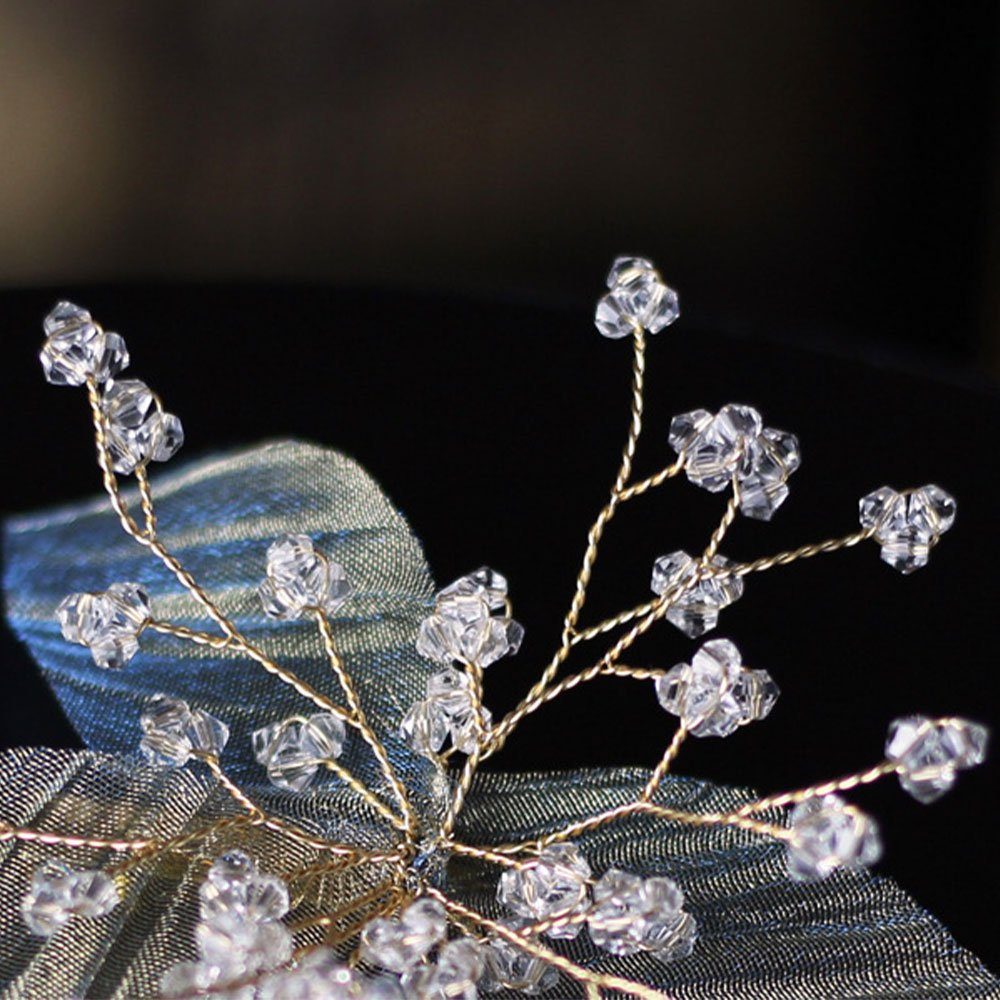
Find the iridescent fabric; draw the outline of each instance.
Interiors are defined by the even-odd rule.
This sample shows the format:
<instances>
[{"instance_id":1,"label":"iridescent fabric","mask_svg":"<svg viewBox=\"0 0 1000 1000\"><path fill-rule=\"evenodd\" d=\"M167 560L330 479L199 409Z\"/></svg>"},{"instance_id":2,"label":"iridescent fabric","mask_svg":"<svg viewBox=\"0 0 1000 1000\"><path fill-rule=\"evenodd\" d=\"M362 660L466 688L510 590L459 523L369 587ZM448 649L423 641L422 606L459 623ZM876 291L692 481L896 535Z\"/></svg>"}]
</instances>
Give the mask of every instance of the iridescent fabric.
<instances>
[{"instance_id":1,"label":"iridescent fabric","mask_svg":"<svg viewBox=\"0 0 1000 1000\"><path fill-rule=\"evenodd\" d=\"M139 707L148 695L165 690L223 718L233 729L222 763L269 811L293 817L306 829L360 843L378 843L381 835L370 814L334 777L297 796L273 790L251 756L249 734L255 726L302 710L296 692L243 659L161 636L143 636L143 650L123 672L100 671L84 648L64 642L53 619L54 606L71 590L99 590L115 580L135 580L148 587L156 615L202 629L207 623L171 575L123 534L102 500L12 522L8 527L6 579L10 622L30 646L58 696L92 751L17 750L0 755L0 817L12 824L107 837L166 839L237 811L231 799L197 766L171 771L144 766L136 755ZM666 874L681 883L701 933L691 957L664 966L644 956L618 959L590 947L586 933L565 948L581 964L654 983L679 998L1000 997L1000 982L889 879L841 872L823 883L804 885L786 879L781 847L739 829L689 828L636 816L579 840L596 872L615 865L646 874ZM405 707L421 693L430 668L412 648L417 624L429 607L433 586L418 543L370 477L349 459L309 445L279 443L213 460L155 480L162 535L247 634L323 691L336 692L334 680L308 623L269 623L260 612L253 589L262 576L266 544L283 531L305 532L349 570L358 590L334 624L345 655L396 764L424 814L440 808L442 790L431 765L410 753L393 735ZM281 874L315 861L316 851L263 831L240 826L203 843L197 856L165 855L123 879L123 903L105 918L74 921L47 941L29 936L17 910L33 868L46 857L64 857L78 867L106 866L114 857L107 851L54 848L14 841L0 844L0 975L4 996L60 1000L69 996L138 997L155 994L158 977L170 963L195 956L193 933L205 860L239 840L265 870ZM458 834L470 844L526 839L633 798L648 774L639 770L594 770L575 773L480 776L467 801ZM386 874L375 867L313 881L294 895L294 919L330 909L364 891ZM663 803L691 810L729 810L752 797L750 792L674 777L658 793ZM448 893L494 917L497 870L461 859L440 876ZM352 742L341 761L378 784L365 750ZM563 980L549 997L579 996L579 988Z\"/></svg>"}]
</instances>

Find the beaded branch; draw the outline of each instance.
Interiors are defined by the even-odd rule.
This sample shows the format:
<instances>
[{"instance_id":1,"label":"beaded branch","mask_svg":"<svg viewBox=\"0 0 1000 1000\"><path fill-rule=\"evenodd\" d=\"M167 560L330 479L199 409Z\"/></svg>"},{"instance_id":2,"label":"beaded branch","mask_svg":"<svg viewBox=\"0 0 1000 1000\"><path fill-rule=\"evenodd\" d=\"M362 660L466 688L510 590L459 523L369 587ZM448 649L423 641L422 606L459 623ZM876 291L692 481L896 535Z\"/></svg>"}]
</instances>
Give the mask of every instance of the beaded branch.
<instances>
[{"instance_id":1,"label":"beaded branch","mask_svg":"<svg viewBox=\"0 0 1000 1000\"><path fill-rule=\"evenodd\" d=\"M335 611L352 598L349 573L303 535L282 536L261 556L263 613L277 619L309 618L337 684L319 691L245 636L160 537L147 463L171 458L184 441L180 422L142 381L117 378L129 361L124 342L71 303L59 303L46 319L42 362L49 382L86 387L103 486L124 531L172 573L215 627L203 632L159 618L143 588L131 582L65 598L56 613L66 639L88 646L99 668L122 669L140 649L143 633L153 632L249 660L300 695L304 713L265 722L253 735L254 755L276 787L298 793L328 770L387 835L385 849L327 839L263 808L228 775L219 761L230 730L202 709L161 694L151 700L141 718L141 752L160 767L204 766L233 801L233 814L169 840L97 838L0 824L0 837L69 848L107 849L121 858L103 870L83 871L52 860L37 871L22 910L31 931L48 936L75 916L98 917L112 910L132 873L171 853L201 858L217 835L256 829L311 849L321 859L283 872L262 873L246 852L229 851L211 863L200 889L199 959L166 969L160 986L165 995L285 996L467 998L508 988L534 994L574 981L587 999L613 991L640 998L666 997L658 988L574 962L559 949L586 929L594 945L616 956L646 952L665 962L683 960L696 946L696 925L674 880L611 869L596 877L574 837L639 815L695 827L730 826L785 843L790 878L813 879L874 862L881 852L875 822L837 794L894 774L919 801L933 801L954 783L956 771L982 762L987 735L984 727L958 718L909 717L892 723L883 760L853 775L762 798L729 812L692 812L659 803L656 795L688 738L725 737L769 713L780 692L767 671L746 667L734 643L714 638L671 670L629 666L625 657L639 638L665 620L693 639L711 630L752 574L875 539L885 561L905 574L921 567L954 518L955 501L936 485L898 492L885 486L860 500L860 530L747 562L732 562L718 552L738 514L768 521L784 501L800 455L795 436L764 425L756 409L738 404L676 416L669 431L676 460L648 478L634 480L632 466L642 428L647 339L679 318L678 298L646 259L617 258L594 318L601 335L633 342L631 402L627 438L609 498L592 525L558 647L532 687L509 714L494 722L483 700L483 670L522 644L503 576L485 567L442 589L415 639L418 652L436 664L423 697L398 720L400 735L413 751L431 760L450 789L441 817L422 817L369 718L337 638ZM631 801L525 842L472 844L457 839L455 829L479 766L505 746L524 718L581 684L603 676L653 682L659 702L679 723L659 762ZM695 485L729 497L719 522L700 555L672 552L653 565L652 599L591 625L580 624L602 537L620 507L683 473ZM498 920L448 896L427 861L465 856L497 867L497 898L510 917ZM316 878L358 872L353 896L294 923L288 913ZM385 784L374 786L339 761L349 730L362 739ZM592 665L577 673L560 675L575 647L609 641ZM134 474L139 497L137 516L124 497L119 476Z\"/></svg>"}]
</instances>

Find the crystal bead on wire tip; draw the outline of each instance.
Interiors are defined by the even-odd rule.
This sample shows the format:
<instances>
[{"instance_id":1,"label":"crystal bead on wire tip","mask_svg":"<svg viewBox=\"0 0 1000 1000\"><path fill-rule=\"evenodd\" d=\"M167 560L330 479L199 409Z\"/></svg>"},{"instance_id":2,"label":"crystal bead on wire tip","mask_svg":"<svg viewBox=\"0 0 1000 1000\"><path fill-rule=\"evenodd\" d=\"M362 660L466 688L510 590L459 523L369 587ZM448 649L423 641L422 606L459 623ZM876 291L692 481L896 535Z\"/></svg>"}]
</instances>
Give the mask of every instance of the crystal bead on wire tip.
<instances>
[{"instance_id":1,"label":"crystal bead on wire tip","mask_svg":"<svg viewBox=\"0 0 1000 1000\"><path fill-rule=\"evenodd\" d=\"M56 617L65 640L89 647L95 664L106 669L121 669L135 656L139 648L139 636L150 618L150 607L148 595L140 585L133 583L114 583L105 592L72 594L65 598L56 608Z\"/></svg>"},{"instance_id":2,"label":"crystal bead on wire tip","mask_svg":"<svg viewBox=\"0 0 1000 1000\"><path fill-rule=\"evenodd\" d=\"M928 563L930 550L944 533L951 528L955 520L956 504L952 496L935 484L928 484L920 488L899 492L888 486L884 486L862 497L859 503L859 520L863 528L873 531L873 537L881 547L881 559L893 568L904 574L910 574Z\"/></svg>"},{"instance_id":3,"label":"crystal bead on wire tip","mask_svg":"<svg viewBox=\"0 0 1000 1000\"><path fill-rule=\"evenodd\" d=\"M121 474L128 474L151 461L166 461L174 455L184 442L182 423L175 415L165 413L157 396L145 383L134 379L108 381L104 388L101 405L107 427L107 444L114 470Z\"/></svg>"},{"instance_id":4,"label":"crystal bead on wire tip","mask_svg":"<svg viewBox=\"0 0 1000 1000\"><path fill-rule=\"evenodd\" d=\"M789 819L794 838L788 842L786 858L789 875L794 880L803 881L823 880L838 868L853 870L874 864L881 857L881 843L878 828L874 821L855 807L848 805L839 795L830 794L805 800L793 809Z\"/></svg>"},{"instance_id":5,"label":"crystal bead on wire tip","mask_svg":"<svg viewBox=\"0 0 1000 1000\"><path fill-rule=\"evenodd\" d=\"M498 935L494 935L487 939L484 950L484 973L479 985L480 992L487 995L507 990L512 990L531 996L551 991L559 980L559 972L543 960L525 951L516 944ZM518 930L522 923L511 918L505 918L497 922L512 930Z\"/></svg>"},{"instance_id":6,"label":"crystal bead on wire tip","mask_svg":"<svg viewBox=\"0 0 1000 1000\"><path fill-rule=\"evenodd\" d=\"M890 725L885 750L887 759L897 764L899 780L902 787L918 801L926 804L934 801L947 792L956 783L957 771L978 766L985 759L989 733L986 726L960 718L932 719L925 716L916 715L894 720Z\"/></svg>"},{"instance_id":7,"label":"crystal bead on wire tip","mask_svg":"<svg viewBox=\"0 0 1000 1000\"><path fill-rule=\"evenodd\" d=\"M367 922L361 934L360 948L362 956L373 965L398 973L405 973L413 969L423 961L433 948L445 939L447 932L447 917L443 906L435 900L423 896L414 901L396 917L380 917Z\"/></svg>"},{"instance_id":8,"label":"crystal bead on wire tip","mask_svg":"<svg viewBox=\"0 0 1000 1000\"><path fill-rule=\"evenodd\" d=\"M269 724L252 733L252 746L256 760L266 767L269 780L277 787L292 791L301 791L311 784L325 761L334 761L341 755L346 739L346 726L341 719L331 713L316 713L303 720L294 718Z\"/></svg>"},{"instance_id":9,"label":"crystal bead on wire tip","mask_svg":"<svg viewBox=\"0 0 1000 1000\"><path fill-rule=\"evenodd\" d=\"M646 259L633 257L618 257L613 263L607 279L607 284L610 291L599 300L595 312L595 325L602 335L611 339L622 339L642 329L654 334L676 321L680 314L678 296L674 290L665 285L652 263Z\"/></svg>"},{"instance_id":10,"label":"crystal bead on wire tip","mask_svg":"<svg viewBox=\"0 0 1000 1000\"><path fill-rule=\"evenodd\" d=\"M730 640L716 639L705 643L696 653L690 663L680 663L654 682L658 699L665 710L680 717L685 728L695 737L726 737L742 726L764 718L770 713L779 695L778 687L766 671L743 667L739 650Z\"/></svg>"},{"instance_id":11,"label":"crystal bead on wire tip","mask_svg":"<svg viewBox=\"0 0 1000 1000\"><path fill-rule=\"evenodd\" d=\"M472 753L480 740L479 722L473 704L472 684L469 675L451 667L447 667L429 677L426 686L426 697L415 702L403 718L399 731L401 738L415 752L433 759L440 752L449 736L455 749L466 754ZM491 712L482 705L483 724L488 732L492 722Z\"/></svg>"},{"instance_id":12,"label":"crystal bead on wire tip","mask_svg":"<svg viewBox=\"0 0 1000 1000\"><path fill-rule=\"evenodd\" d=\"M23 918L32 934L48 938L75 917L98 918L112 911L120 899L117 887L112 879L103 872L94 870L76 870L59 861L49 860L35 870L28 893L22 900L21 909Z\"/></svg>"},{"instance_id":13,"label":"crystal bead on wire tip","mask_svg":"<svg viewBox=\"0 0 1000 1000\"><path fill-rule=\"evenodd\" d=\"M229 739L229 727L202 709L191 709L186 701L172 698L164 694L157 694L148 701L140 719L140 727L143 733L139 746L144 757L152 763L172 767L184 766L197 751L218 758Z\"/></svg>"},{"instance_id":14,"label":"crystal bead on wire tip","mask_svg":"<svg viewBox=\"0 0 1000 1000\"><path fill-rule=\"evenodd\" d=\"M265 613L271 617L286 620L302 616L306 611L320 611L331 614L338 610L354 591L343 567L316 550L312 541L308 536L300 534L288 534L269 545L266 556L266 577L257 590Z\"/></svg>"},{"instance_id":15,"label":"crystal bead on wire tip","mask_svg":"<svg viewBox=\"0 0 1000 1000\"><path fill-rule=\"evenodd\" d=\"M686 552L680 550L657 558L654 564L651 579L651 591L660 598L677 586L681 588L668 608L666 615L667 620L690 638L696 638L717 627L720 611L742 597L744 589L743 578L736 576L718 577L706 576L692 583L698 569L696 561ZM718 554L710 560L710 566L720 569L733 565L730 560Z\"/></svg>"},{"instance_id":16,"label":"crystal bead on wire tip","mask_svg":"<svg viewBox=\"0 0 1000 1000\"><path fill-rule=\"evenodd\" d=\"M117 334L104 331L98 324L94 323L89 312L69 302L60 301L42 321L46 339L39 356L47 382L57 385L79 386L91 379L98 383L106 382L127 367L129 358L124 340Z\"/></svg>"}]
</instances>

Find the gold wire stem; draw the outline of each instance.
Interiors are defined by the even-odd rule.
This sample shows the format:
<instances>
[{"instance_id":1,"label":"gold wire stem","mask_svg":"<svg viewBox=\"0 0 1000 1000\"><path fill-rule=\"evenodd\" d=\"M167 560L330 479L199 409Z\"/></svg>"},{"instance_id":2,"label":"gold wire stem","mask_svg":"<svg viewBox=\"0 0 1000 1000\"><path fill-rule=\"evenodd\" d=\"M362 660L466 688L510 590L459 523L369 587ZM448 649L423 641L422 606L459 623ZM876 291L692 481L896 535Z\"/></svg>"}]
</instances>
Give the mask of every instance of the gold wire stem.
<instances>
[{"instance_id":1,"label":"gold wire stem","mask_svg":"<svg viewBox=\"0 0 1000 1000\"><path fill-rule=\"evenodd\" d=\"M426 893L439 901L450 914L470 922L516 946L527 953L542 960L581 984L590 984L595 987L616 990L640 1000L673 1000L667 994L648 986L606 973L597 973L579 966L566 957L491 919L471 908L450 898L433 886L427 886Z\"/></svg>"},{"instance_id":2,"label":"gold wire stem","mask_svg":"<svg viewBox=\"0 0 1000 1000\"><path fill-rule=\"evenodd\" d=\"M217 755L194 750L194 755L206 765L216 779L239 806L247 812L255 823L265 819L266 814L260 807L255 804L223 770Z\"/></svg>"},{"instance_id":3,"label":"gold wire stem","mask_svg":"<svg viewBox=\"0 0 1000 1000\"><path fill-rule=\"evenodd\" d=\"M658 472L619 491L618 496L619 503L623 503L659 486L664 482L680 473L684 467L686 455L682 452L674 463L665 467Z\"/></svg>"},{"instance_id":4,"label":"gold wire stem","mask_svg":"<svg viewBox=\"0 0 1000 1000\"><path fill-rule=\"evenodd\" d=\"M146 622L144 627L163 634L172 636L201 645L206 645L218 650L234 648L232 637L220 636L192 629L182 625L151 619Z\"/></svg>"},{"instance_id":5,"label":"gold wire stem","mask_svg":"<svg viewBox=\"0 0 1000 1000\"><path fill-rule=\"evenodd\" d=\"M597 557L601 538L620 501L620 495L631 474L633 460L642 425L646 341L645 330L636 326L633 337L633 357L629 430L618 473L608 502L599 514L589 532L582 566L577 578L571 606L565 618L561 645L539 679L524 698L522 704L539 696L553 680L570 650L575 627L586 600L586 592Z\"/></svg>"},{"instance_id":6,"label":"gold wire stem","mask_svg":"<svg viewBox=\"0 0 1000 1000\"><path fill-rule=\"evenodd\" d=\"M152 841L148 848L106 869L108 875L114 877L168 853L178 853L190 845L228 828L243 826L251 823L250 817L242 815L224 817L204 827L161 841Z\"/></svg>"},{"instance_id":7,"label":"gold wire stem","mask_svg":"<svg viewBox=\"0 0 1000 1000\"><path fill-rule=\"evenodd\" d=\"M647 802L651 801L678 754L689 732L682 723L678 728L660 761L640 794L640 801Z\"/></svg>"},{"instance_id":8,"label":"gold wire stem","mask_svg":"<svg viewBox=\"0 0 1000 1000\"><path fill-rule=\"evenodd\" d=\"M811 786L803 789L769 796L747 804L731 815L745 816L757 812L799 803L815 797L820 797L836 792L845 791L877 781L883 777L898 772L900 768L897 762L886 760L866 770Z\"/></svg>"},{"instance_id":9,"label":"gold wire stem","mask_svg":"<svg viewBox=\"0 0 1000 1000\"><path fill-rule=\"evenodd\" d=\"M106 849L119 852L144 851L155 845L157 841L146 839L121 839L78 836L15 826L0 820L0 842L15 840L39 843L47 845L80 848Z\"/></svg>"},{"instance_id":10,"label":"gold wire stem","mask_svg":"<svg viewBox=\"0 0 1000 1000\"><path fill-rule=\"evenodd\" d=\"M369 859L361 857L355 858L344 857L338 860L323 862L286 871L281 877L288 882L330 874L334 874L349 871L364 864L369 863ZM381 863L398 865L402 864L404 856L401 851L388 857Z\"/></svg>"},{"instance_id":11,"label":"gold wire stem","mask_svg":"<svg viewBox=\"0 0 1000 1000\"><path fill-rule=\"evenodd\" d=\"M346 928L333 932L328 933L324 939L324 944L328 947L335 947L357 935L368 923L379 917L395 912L407 898L404 893L397 889L391 893L383 904L372 911L366 913L364 917L351 924Z\"/></svg>"},{"instance_id":12,"label":"gold wire stem","mask_svg":"<svg viewBox=\"0 0 1000 1000\"><path fill-rule=\"evenodd\" d=\"M455 854L489 862L506 867L520 868L523 864L515 860L505 853L487 848L465 844L460 842L448 841L447 846Z\"/></svg>"},{"instance_id":13,"label":"gold wire stem","mask_svg":"<svg viewBox=\"0 0 1000 1000\"><path fill-rule=\"evenodd\" d=\"M336 761L331 759L324 759L321 764L335 774L357 793L395 828L403 832L408 832L408 824L403 818L399 816L379 798L362 782Z\"/></svg>"},{"instance_id":14,"label":"gold wire stem","mask_svg":"<svg viewBox=\"0 0 1000 1000\"><path fill-rule=\"evenodd\" d=\"M693 813L647 802L636 803L636 812L651 814L692 826L732 826L779 840L788 841L796 839L794 831L782 826L754 819L749 816L730 813Z\"/></svg>"},{"instance_id":15,"label":"gold wire stem","mask_svg":"<svg viewBox=\"0 0 1000 1000\"><path fill-rule=\"evenodd\" d=\"M575 645L579 643L591 640L621 625L647 614L655 608L659 599L657 598L634 607L587 628L574 633L571 642Z\"/></svg>"},{"instance_id":16,"label":"gold wire stem","mask_svg":"<svg viewBox=\"0 0 1000 1000\"><path fill-rule=\"evenodd\" d=\"M739 509L738 483L734 476L733 483L733 490L721 519L711 537L708 545L702 554L702 563L710 565L717 553L720 545L733 522Z\"/></svg>"},{"instance_id":17,"label":"gold wire stem","mask_svg":"<svg viewBox=\"0 0 1000 1000\"><path fill-rule=\"evenodd\" d=\"M867 528L836 538L829 539L816 543L806 544L796 549L784 551L748 562L736 563L726 567L707 567L705 575L715 578L724 578L734 576L742 577L752 573L764 571L777 566L784 566L799 560L852 547L869 538L874 534L875 528Z\"/></svg>"},{"instance_id":18,"label":"gold wire stem","mask_svg":"<svg viewBox=\"0 0 1000 1000\"><path fill-rule=\"evenodd\" d=\"M387 880L380 883L359 897L353 898L344 905L329 913L303 919L290 925L288 929L295 933L313 927L329 927L350 916L368 904L377 901L394 890L394 884L392 880Z\"/></svg>"},{"instance_id":19,"label":"gold wire stem","mask_svg":"<svg viewBox=\"0 0 1000 1000\"><path fill-rule=\"evenodd\" d=\"M140 497L140 504L144 517L146 532L146 536L151 539L155 538L157 531L157 519L153 503L151 487L145 466L141 465L134 470Z\"/></svg>"},{"instance_id":20,"label":"gold wire stem","mask_svg":"<svg viewBox=\"0 0 1000 1000\"><path fill-rule=\"evenodd\" d=\"M390 761L382 743L369 724L356 687L336 647L332 628L328 617L324 611L316 610L316 617L326 655L342 687L356 727L368 744L393 792L401 810L406 829L411 838L416 826L416 818L405 789Z\"/></svg>"}]
</instances>

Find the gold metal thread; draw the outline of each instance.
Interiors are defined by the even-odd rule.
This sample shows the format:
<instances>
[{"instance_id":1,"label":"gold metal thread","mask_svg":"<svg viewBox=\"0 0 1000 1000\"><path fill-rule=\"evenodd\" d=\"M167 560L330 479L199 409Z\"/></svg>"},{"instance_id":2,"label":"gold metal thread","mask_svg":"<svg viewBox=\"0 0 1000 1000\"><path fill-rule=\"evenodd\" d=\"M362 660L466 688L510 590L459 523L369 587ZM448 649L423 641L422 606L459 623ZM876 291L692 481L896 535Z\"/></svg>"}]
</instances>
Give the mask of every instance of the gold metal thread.
<instances>
[{"instance_id":1,"label":"gold metal thread","mask_svg":"<svg viewBox=\"0 0 1000 1000\"><path fill-rule=\"evenodd\" d=\"M688 731L682 723L675 733L662 758L655 769L640 795L640 801L646 802L651 801L670 768L688 734Z\"/></svg>"}]
</instances>

